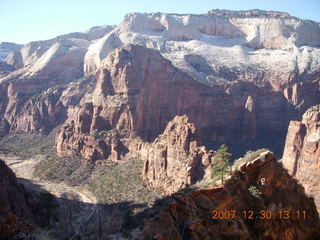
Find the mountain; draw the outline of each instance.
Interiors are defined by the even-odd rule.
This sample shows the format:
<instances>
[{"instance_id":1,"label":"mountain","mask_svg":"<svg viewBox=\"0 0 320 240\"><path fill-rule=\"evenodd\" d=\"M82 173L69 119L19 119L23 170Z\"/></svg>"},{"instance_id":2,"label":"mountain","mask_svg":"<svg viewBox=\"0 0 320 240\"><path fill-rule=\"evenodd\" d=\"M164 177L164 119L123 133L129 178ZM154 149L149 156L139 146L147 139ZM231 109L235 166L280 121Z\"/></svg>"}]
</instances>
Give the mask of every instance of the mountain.
<instances>
[{"instance_id":1,"label":"mountain","mask_svg":"<svg viewBox=\"0 0 320 240\"><path fill-rule=\"evenodd\" d=\"M204 140L208 142L236 142L238 146L246 142L254 142L260 146L264 144L275 149L280 154L290 120L300 120L304 111L319 102L319 63L320 27L318 22L298 19L287 14L254 10L250 11L231 12L219 10L214 10L202 15L152 14L129 13L118 26L95 27L84 33L73 33L60 36L50 40L28 43L6 58L5 72L0 79L0 114L2 122L9 127L8 132L47 132L66 121L67 125L74 120L83 106L91 103L95 120L87 133L115 128L135 132L144 139L151 141L163 131L167 123L176 115L187 114L198 127Z\"/></svg>"},{"instance_id":2,"label":"mountain","mask_svg":"<svg viewBox=\"0 0 320 240\"><path fill-rule=\"evenodd\" d=\"M272 149L280 157L286 144L283 162L288 171L306 185L306 194L314 194L318 188L314 185L318 179L316 159L319 140L317 136L317 118L320 109L314 106L320 103L320 22L299 19L282 12L254 10L244 11L212 10L205 14L195 14L135 13L127 14L119 25L95 27L83 33L71 33L47 40L28 43L13 50L0 65L0 136L17 136L21 133L48 135L56 142L46 141L39 152L46 154L54 144L55 153L44 159L37 172L42 171L60 173L53 168L58 165L66 177L78 172L71 178L73 183L97 180L100 187L107 184L98 180L102 173L115 166L125 166L117 170L124 176L126 163L133 161L141 172L133 174L141 189L169 195L212 177L210 171L216 152L211 149L223 143L227 144L236 156L250 149L264 147ZM305 195L304 190L283 168L271 153L267 153L260 158L241 166L226 185L176 197L173 204L167 206L177 209L169 214L167 210L145 224L142 234L160 237L154 239L167 239L166 230L170 229L181 238L181 226L187 225L188 234L199 236L189 239L202 239L210 237L226 237L221 235L224 229L230 230L237 239L255 239L258 231L267 239L316 239L318 218L312 198ZM278 219L261 223L246 221L242 219L218 224L217 231L210 229L205 220L198 220L212 207L227 206L239 210L254 208L254 200L264 204L259 207L280 211L282 207L291 211L309 211L315 220L313 227L311 219L300 221L290 220L287 225ZM252 186L257 188L263 196L258 200L249 196L248 189ZM182 215L186 213L182 209L189 209L193 217L188 220L170 214ZM156 221L164 216L165 227L157 227ZM110 181L117 181L109 171L105 176ZM267 180L270 188L261 185L261 178ZM103 193L97 191L103 200ZM308 186L311 175L313 180Z\"/></svg>"},{"instance_id":3,"label":"mountain","mask_svg":"<svg viewBox=\"0 0 320 240\"><path fill-rule=\"evenodd\" d=\"M84 72L88 73L96 70L102 61L113 48L128 44L137 44L160 51L163 55L182 71L186 72L198 81L209 84L222 81L231 81L241 79L257 83L269 82L276 90L291 83L319 72L319 64L314 59L318 59L319 53L318 49L320 38L320 32L319 23L289 17L283 18L266 14L266 16L258 14L254 15L249 12L243 16L238 16L236 11L233 15L222 15L212 11L207 14L199 15L153 14L142 14L136 13L126 15L125 19L109 34L90 46L84 61Z\"/></svg>"}]
</instances>

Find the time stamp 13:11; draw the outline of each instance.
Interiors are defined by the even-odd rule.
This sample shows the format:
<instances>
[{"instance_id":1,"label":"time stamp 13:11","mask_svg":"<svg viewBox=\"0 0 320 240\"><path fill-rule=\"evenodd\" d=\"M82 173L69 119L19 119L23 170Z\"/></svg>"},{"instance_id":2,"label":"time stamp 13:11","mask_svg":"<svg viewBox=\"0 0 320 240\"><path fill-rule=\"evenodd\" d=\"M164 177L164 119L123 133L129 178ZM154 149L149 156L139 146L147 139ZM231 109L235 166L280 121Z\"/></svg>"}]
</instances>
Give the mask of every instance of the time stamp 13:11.
<instances>
[{"instance_id":1,"label":"time stamp 13:11","mask_svg":"<svg viewBox=\"0 0 320 240\"><path fill-rule=\"evenodd\" d=\"M273 210L261 210L257 211L253 210L245 210L241 211L233 210L220 210L216 209L211 211L211 219L217 220L220 219L220 220L225 219L235 219L237 215L238 216L242 217L241 216L245 219L253 220L256 219L266 220L271 219L282 219L286 220L291 219L306 219L307 217L307 212L304 210L291 211L287 210L271 211Z\"/></svg>"}]
</instances>

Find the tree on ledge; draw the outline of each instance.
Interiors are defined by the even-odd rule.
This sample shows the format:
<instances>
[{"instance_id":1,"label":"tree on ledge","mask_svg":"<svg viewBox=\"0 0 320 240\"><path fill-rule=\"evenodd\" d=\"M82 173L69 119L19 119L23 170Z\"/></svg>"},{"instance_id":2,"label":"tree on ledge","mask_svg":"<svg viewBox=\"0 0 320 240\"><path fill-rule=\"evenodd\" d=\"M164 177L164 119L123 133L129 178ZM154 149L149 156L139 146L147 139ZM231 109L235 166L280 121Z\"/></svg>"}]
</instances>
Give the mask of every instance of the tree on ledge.
<instances>
[{"instance_id":1,"label":"tree on ledge","mask_svg":"<svg viewBox=\"0 0 320 240\"><path fill-rule=\"evenodd\" d=\"M228 170L230 167L232 158L232 154L228 152L228 148L224 143L223 146L222 144L218 150L217 150L212 162L211 167L211 174L212 178L217 177L215 176L220 176L221 181L223 184L224 178L224 174L228 172Z\"/></svg>"}]
</instances>

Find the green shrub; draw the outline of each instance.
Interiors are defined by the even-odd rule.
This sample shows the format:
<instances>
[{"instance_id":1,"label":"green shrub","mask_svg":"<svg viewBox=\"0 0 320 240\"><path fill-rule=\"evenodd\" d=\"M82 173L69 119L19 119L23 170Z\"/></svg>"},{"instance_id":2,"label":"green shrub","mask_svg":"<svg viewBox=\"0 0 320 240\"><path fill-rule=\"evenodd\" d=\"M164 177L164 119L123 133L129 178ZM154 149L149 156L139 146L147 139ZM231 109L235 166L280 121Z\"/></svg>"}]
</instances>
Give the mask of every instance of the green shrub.
<instances>
[{"instance_id":1,"label":"green shrub","mask_svg":"<svg viewBox=\"0 0 320 240\"><path fill-rule=\"evenodd\" d=\"M254 160L255 159L260 156L260 154L264 152L269 151L269 150L265 148L260 148L262 149L259 149L255 151L247 151L247 153L241 158L237 159L234 163L234 169L236 169L243 164Z\"/></svg>"},{"instance_id":2,"label":"green shrub","mask_svg":"<svg viewBox=\"0 0 320 240\"><path fill-rule=\"evenodd\" d=\"M53 155L55 152L55 146L54 141L55 131L52 131L49 135L35 134L24 133L22 134L11 134L4 137L0 140L0 150L8 149L10 152L23 158L33 157L39 154L44 155Z\"/></svg>"},{"instance_id":3,"label":"green shrub","mask_svg":"<svg viewBox=\"0 0 320 240\"><path fill-rule=\"evenodd\" d=\"M141 174L141 170L143 166L143 161L136 158L132 158L127 160L125 163L107 167L103 171L99 177L89 182L86 186L87 189L94 194L100 203L114 203L127 201L130 202L142 203L150 205L152 204L154 199L157 197L156 193L150 191L144 186Z\"/></svg>"}]
</instances>

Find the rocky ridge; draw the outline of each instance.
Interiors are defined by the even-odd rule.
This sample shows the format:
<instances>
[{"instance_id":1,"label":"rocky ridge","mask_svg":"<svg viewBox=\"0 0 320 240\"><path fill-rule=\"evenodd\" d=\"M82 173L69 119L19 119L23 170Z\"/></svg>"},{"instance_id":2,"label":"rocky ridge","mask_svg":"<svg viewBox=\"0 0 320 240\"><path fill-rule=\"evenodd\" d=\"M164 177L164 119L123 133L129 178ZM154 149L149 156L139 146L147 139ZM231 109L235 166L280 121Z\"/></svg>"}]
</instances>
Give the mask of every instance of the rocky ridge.
<instances>
[{"instance_id":1,"label":"rocky ridge","mask_svg":"<svg viewBox=\"0 0 320 240\"><path fill-rule=\"evenodd\" d=\"M319 229L320 223L318 214L313 199L306 196L304 192L304 188L298 184L296 180L292 178L270 152L264 152L256 159L251 162L247 163L246 167L234 173L224 186L206 189L192 191L189 193L180 192L175 194L167 200L167 204L152 218L146 222L143 230L140 235L141 239L188 239L192 240L201 239L272 239L276 240L315 239L319 238L320 234ZM221 217L221 219L213 219L214 215L213 210L219 210L223 212L236 211L235 217ZM307 217L302 219L297 218L296 211L307 211ZM268 211L272 213L268 220L260 218L262 216L260 211ZM289 211L291 216L287 219L280 218L280 211ZM253 211L255 216L251 219L244 215L243 211ZM253 186L256 190L255 194L252 190Z\"/></svg>"},{"instance_id":2,"label":"rocky ridge","mask_svg":"<svg viewBox=\"0 0 320 240\"><path fill-rule=\"evenodd\" d=\"M24 69L19 77L23 78L49 71L51 66L62 62L71 64L76 59L85 59L74 63L79 70L84 71L85 74L94 73L99 69L102 62L112 50L118 47L130 44L141 45L159 51L179 69L186 72L195 79L204 84L213 84L226 81L243 80L263 84L270 83L274 89L281 89L301 80L305 81L319 73L319 63L315 60L319 58L320 32L319 23L293 17L286 13L256 10L240 11L213 10L205 14L169 14L159 13L147 14L137 13L127 14L122 22L117 26L94 27L85 33L71 33L49 40L29 43L23 46L20 51L16 51L9 55L6 62L18 68L33 67ZM64 53L69 53L75 57L68 59Z\"/></svg>"},{"instance_id":3,"label":"rocky ridge","mask_svg":"<svg viewBox=\"0 0 320 240\"><path fill-rule=\"evenodd\" d=\"M145 182L150 188L164 187L169 194L202 178L213 154L200 145L199 135L205 140L218 142L239 141L243 143L250 141L257 142L269 139L281 147L290 120L300 120L303 112L320 101L319 56L320 34L319 23L299 19L280 13L260 13L254 11L239 15L214 11L202 15L156 14L128 14L122 23L114 27L94 28L87 33L72 33L49 40L29 43L10 55L0 67L0 135L21 132L47 132L63 123L56 137L57 156L71 155L84 157L84 163L106 164L110 161L121 163L138 154L144 158L145 162L143 173ZM285 236L301 236L298 231L289 229ZM189 117L174 117L185 114ZM250 169L250 164L241 167Z\"/></svg>"},{"instance_id":4,"label":"rocky ridge","mask_svg":"<svg viewBox=\"0 0 320 240\"><path fill-rule=\"evenodd\" d=\"M320 189L318 184L320 176L320 146L319 148L320 140L320 105L317 105L310 108L305 112L301 121L291 121L288 130L282 162L289 172L291 174L295 177L305 186L307 194L314 196L319 212L320 210Z\"/></svg>"}]
</instances>

